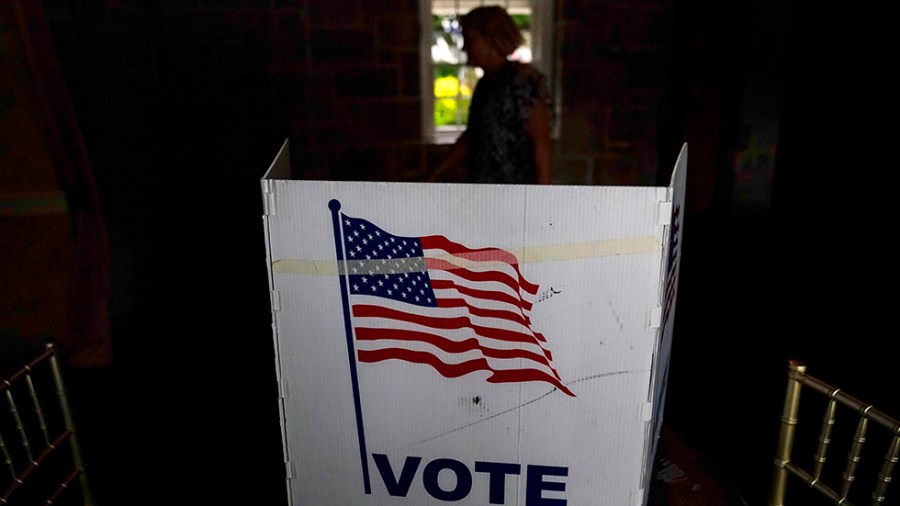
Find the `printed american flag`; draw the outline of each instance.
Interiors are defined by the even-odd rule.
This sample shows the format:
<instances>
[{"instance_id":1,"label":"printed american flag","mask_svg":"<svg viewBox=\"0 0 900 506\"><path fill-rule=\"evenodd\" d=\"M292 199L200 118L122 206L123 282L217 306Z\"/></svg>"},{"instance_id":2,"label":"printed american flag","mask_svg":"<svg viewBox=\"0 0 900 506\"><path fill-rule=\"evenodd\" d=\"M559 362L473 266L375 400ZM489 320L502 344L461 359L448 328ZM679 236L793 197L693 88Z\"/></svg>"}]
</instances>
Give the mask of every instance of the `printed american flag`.
<instances>
[{"instance_id":1,"label":"printed american flag","mask_svg":"<svg viewBox=\"0 0 900 506\"><path fill-rule=\"evenodd\" d=\"M351 310L354 326L358 359L362 364L398 360L431 366L444 377L453 378L484 371L490 383L547 382L570 396L575 396L564 384L552 363L552 353L547 349L545 336L533 329L529 317L538 286L525 280L518 267L518 260L512 253L496 248L471 249L441 236L404 237L391 234L366 220L341 214L343 247Z\"/></svg>"}]
</instances>

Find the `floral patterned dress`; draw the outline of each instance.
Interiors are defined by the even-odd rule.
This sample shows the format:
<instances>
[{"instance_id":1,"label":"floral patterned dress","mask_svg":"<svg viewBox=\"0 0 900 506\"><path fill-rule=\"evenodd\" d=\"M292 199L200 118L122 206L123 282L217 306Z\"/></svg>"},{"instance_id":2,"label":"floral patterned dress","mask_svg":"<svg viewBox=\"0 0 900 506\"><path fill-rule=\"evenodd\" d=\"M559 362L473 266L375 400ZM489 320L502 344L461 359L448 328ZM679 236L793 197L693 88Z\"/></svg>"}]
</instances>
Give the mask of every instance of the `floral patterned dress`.
<instances>
[{"instance_id":1,"label":"floral patterned dress","mask_svg":"<svg viewBox=\"0 0 900 506\"><path fill-rule=\"evenodd\" d=\"M532 184L536 182L536 172L533 143L527 132L527 125L537 100L547 102L548 96L544 76L530 65L511 61L506 63L503 69L496 75L481 77L473 93L466 133L469 145L468 162L471 181L478 183L516 184Z\"/></svg>"}]
</instances>

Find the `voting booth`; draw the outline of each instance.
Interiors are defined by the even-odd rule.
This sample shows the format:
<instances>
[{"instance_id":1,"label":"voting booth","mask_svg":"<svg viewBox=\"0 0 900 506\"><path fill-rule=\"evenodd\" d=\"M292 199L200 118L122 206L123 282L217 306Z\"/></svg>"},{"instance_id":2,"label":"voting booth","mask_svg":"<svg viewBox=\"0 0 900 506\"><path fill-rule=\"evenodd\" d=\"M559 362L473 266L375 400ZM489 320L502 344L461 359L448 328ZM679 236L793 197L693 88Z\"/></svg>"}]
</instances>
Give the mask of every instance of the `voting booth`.
<instances>
[{"instance_id":1,"label":"voting booth","mask_svg":"<svg viewBox=\"0 0 900 506\"><path fill-rule=\"evenodd\" d=\"M662 416L677 293L688 146L683 147L667 187L563 186L348 182L291 180L288 140L261 181L283 443L289 503L293 506L328 504L359 505L498 504L532 506L645 504Z\"/></svg>"}]
</instances>

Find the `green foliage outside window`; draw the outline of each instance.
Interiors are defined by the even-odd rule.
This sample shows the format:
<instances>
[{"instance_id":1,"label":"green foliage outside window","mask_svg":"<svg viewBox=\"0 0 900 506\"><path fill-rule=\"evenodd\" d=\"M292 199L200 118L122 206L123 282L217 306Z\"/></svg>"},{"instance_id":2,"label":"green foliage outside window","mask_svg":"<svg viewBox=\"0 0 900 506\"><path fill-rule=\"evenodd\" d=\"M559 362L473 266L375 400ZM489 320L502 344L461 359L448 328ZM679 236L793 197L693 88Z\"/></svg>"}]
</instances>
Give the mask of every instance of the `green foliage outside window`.
<instances>
[{"instance_id":1,"label":"green foliage outside window","mask_svg":"<svg viewBox=\"0 0 900 506\"><path fill-rule=\"evenodd\" d=\"M531 14L511 14L510 16L514 21L521 31L530 31L531 27Z\"/></svg>"},{"instance_id":2,"label":"green foliage outside window","mask_svg":"<svg viewBox=\"0 0 900 506\"><path fill-rule=\"evenodd\" d=\"M435 79L434 90L435 101L434 112L435 125L440 126L463 124L467 124L469 107L471 100L472 90L466 85L461 86L457 77L452 74Z\"/></svg>"},{"instance_id":3,"label":"green foliage outside window","mask_svg":"<svg viewBox=\"0 0 900 506\"><path fill-rule=\"evenodd\" d=\"M448 59L440 57L434 61L433 73L434 77L434 105L433 109L434 123L436 127L461 126L467 125L472 93L477 79L474 68L459 64L454 55ZM440 41L454 51L460 51L462 43L457 22L458 17L454 15L433 15L432 21L433 44L438 45ZM512 14L513 19L528 39L530 34L531 22L531 14ZM464 77L461 84L460 76Z\"/></svg>"}]
</instances>

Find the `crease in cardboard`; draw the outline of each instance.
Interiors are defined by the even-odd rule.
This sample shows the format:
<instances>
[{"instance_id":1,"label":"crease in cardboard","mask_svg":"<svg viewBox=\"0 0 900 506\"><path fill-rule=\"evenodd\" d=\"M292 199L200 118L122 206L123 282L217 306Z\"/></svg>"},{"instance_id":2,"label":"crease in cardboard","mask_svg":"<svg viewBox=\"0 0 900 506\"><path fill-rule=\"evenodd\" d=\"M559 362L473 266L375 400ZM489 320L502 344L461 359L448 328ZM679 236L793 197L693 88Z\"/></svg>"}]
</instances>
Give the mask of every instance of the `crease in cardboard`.
<instances>
[{"instance_id":1,"label":"crease in cardboard","mask_svg":"<svg viewBox=\"0 0 900 506\"><path fill-rule=\"evenodd\" d=\"M657 224L661 226L666 226L671 224L673 204L671 200L660 201L658 220Z\"/></svg>"},{"instance_id":2,"label":"crease in cardboard","mask_svg":"<svg viewBox=\"0 0 900 506\"><path fill-rule=\"evenodd\" d=\"M517 421L516 446L516 462L522 462L523 415L523 411L521 407L523 403L523 386L519 383L518 390L518 400L520 407L516 412ZM529 237L527 235L528 228L529 200L528 200L530 192L526 189L523 195L523 206L521 229L521 244L528 244ZM520 478L517 476L515 491L515 504L520 505L522 502L519 493L519 488ZM526 263L524 250L520 252L512 252L516 257L520 263ZM519 362L520 368L524 361L520 358ZM555 387L551 392L557 390Z\"/></svg>"},{"instance_id":3,"label":"crease in cardboard","mask_svg":"<svg viewBox=\"0 0 900 506\"><path fill-rule=\"evenodd\" d=\"M263 216L266 217L275 215L275 200L273 184L271 180L264 180L262 182L263 206Z\"/></svg>"},{"instance_id":4,"label":"crease in cardboard","mask_svg":"<svg viewBox=\"0 0 900 506\"><path fill-rule=\"evenodd\" d=\"M281 301L280 292L277 290L270 290L270 297L271 301L270 301L273 312L281 310Z\"/></svg>"},{"instance_id":5,"label":"crease in cardboard","mask_svg":"<svg viewBox=\"0 0 900 506\"><path fill-rule=\"evenodd\" d=\"M271 180L264 178L261 182L263 198L263 226L266 249L267 275L272 307L272 336L274 348L274 357L276 380L279 385L278 390L279 394L278 405L280 422L279 427L281 433L283 458L286 468L286 477L285 482L287 493L288 505L294 505L294 496L291 484L294 476L290 453L285 402L287 395L287 384L283 378L281 344L279 333L278 311L280 310L280 297L275 301L278 293L275 287L274 272L272 266L272 227L271 218L275 213L275 186ZM272 174L274 166L289 167L288 140L284 144L267 172L267 176Z\"/></svg>"},{"instance_id":6,"label":"crease in cardboard","mask_svg":"<svg viewBox=\"0 0 900 506\"><path fill-rule=\"evenodd\" d=\"M650 308L649 323L649 327L656 329L660 328L662 324L662 307L657 305Z\"/></svg>"},{"instance_id":7,"label":"crease in cardboard","mask_svg":"<svg viewBox=\"0 0 900 506\"><path fill-rule=\"evenodd\" d=\"M632 496L631 503L632 501L632 506L642 506L644 503L644 497L645 493L643 488L639 488L633 491Z\"/></svg>"},{"instance_id":8,"label":"crease in cardboard","mask_svg":"<svg viewBox=\"0 0 900 506\"><path fill-rule=\"evenodd\" d=\"M652 402L646 402L641 404L641 417L644 422L649 422L652 418Z\"/></svg>"},{"instance_id":9,"label":"crease in cardboard","mask_svg":"<svg viewBox=\"0 0 900 506\"><path fill-rule=\"evenodd\" d=\"M286 460L285 465L286 473L286 477L289 479L293 478L293 466L292 462Z\"/></svg>"}]
</instances>

